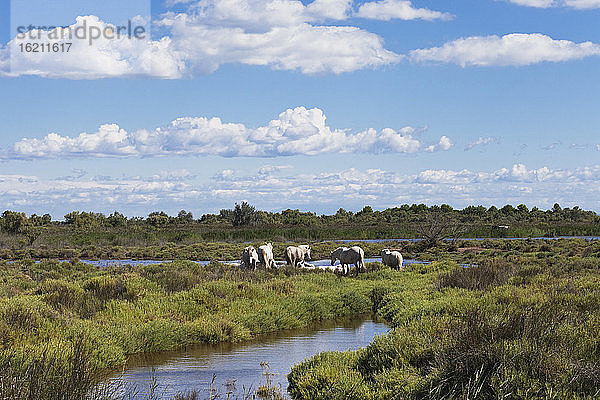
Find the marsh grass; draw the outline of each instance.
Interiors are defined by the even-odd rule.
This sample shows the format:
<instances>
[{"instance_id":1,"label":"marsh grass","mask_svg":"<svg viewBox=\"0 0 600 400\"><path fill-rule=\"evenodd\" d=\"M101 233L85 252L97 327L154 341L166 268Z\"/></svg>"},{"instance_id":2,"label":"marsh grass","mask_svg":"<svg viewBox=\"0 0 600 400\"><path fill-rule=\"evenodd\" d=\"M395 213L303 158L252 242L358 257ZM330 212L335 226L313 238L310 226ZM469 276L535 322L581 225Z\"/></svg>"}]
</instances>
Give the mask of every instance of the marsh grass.
<instances>
[{"instance_id":1,"label":"marsh grass","mask_svg":"<svg viewBox=\"0 0 600 400\"><path fill-rule=\"evenodd\" d=\"M508 282L516 273L518 269L515 264L502 260L494 260L492 261L487 261L479 265L472 266L467 268L463 267L459 267L447 273L440 274L437 280L437 288L440 289L447 287L468 289L469 290L485 290L494 285L502 285Z\"/></svg>"},{"instance_id":2,"label":"marsh grass","mask_svg":"<svg viewBox=\"0 0 600 400\"><path fill-rule=\"evenodd\" d=\"M59 262L46 260L39 263L28 261L0 264L0 323L0 398L73 399L84 398L86 391L103 378L103 372L122 365L129 354L177 349L198 343L240 342L264 333L307 326L317 321L367 313L372 309L370 294L374 288L382 287L393 290L406 276L385 269L354 277L340 277L324 272L303 272L287 267L274 270L248 271L214 262L205 267L186 261L140 267L120 266L101 269L78 262Z\"/></svg>"},{"instance_id":3,"label":"marsh grass","mask_svg":"<svg viewBox=\"0 0 600 400\"><path fill-rule=\"evenodd\" d=\"M54 346L47 344L40 348L32 347L21 349L5 349L0 352L0 394L2 399L20 400L31 399L55 399L59 400L94 399L112 398L114 394L113 390L103 385L97 386L99 377L103 376L103 372L98 367L90 343L84 338L77 338L69 345Z\"/></svg>"},{"instance_id":4,"label":"marsh grass","mask_svg":"<svg viewBox=\"0 0 600 400\"><path fill-rule=\"evenodd\" d=\"M102 269L79 262L21 260L11 264L0 261L0 398L77 399L90 392L105 371L123 364L128 354L177 349L191 344L244 341L263 333L306 326L321 320L373 312L386 319L394 329L390 334L376 338L370 346L357 352L324 353L294 367L289 377L291 396L296 399L537 399L591 399L600 396L600 243L575 240L549 242L529 240L507 242L488 240L419 249L418 244L398 244L407 256L436 262L426 265L412 265L398 272L375 263L366 265L369 273L344 277L325 272L302 272L286 266L276 270L244 271L215 261L205 267L186 261L138 267L120 266ZM209 258L223 259L242 244L209 244L184 246L212 252ZM156 250L159 256L171 255L181 247L167 244ZM316 246L318 255L336 244L327 241ZM379 247L390 244L368 244L364 249L377 255ZM457 262L475 264L473 268L459 268ZM277 243L276 248L282 250L287 243Z\"/></svg>"},{"instance_id":5,"label":"marsh grass","mask_svg":"<svg viewBox=\"0 0 600 400\"><path fill-rule=\"evenodd\" d=\"M291 396L296 399L342 399L346 398L391 399L595 399L600 396L600 278L597 258L589 258L549 255L547 249L541 252L525 253L514 259L501 257L472 268L450 268L432 279L429 293L400 293L377 289L371 292L372 303L379 305L379 312L395 326L390 334L376 338L370 346L356 352L323 353L295 366L289 376Z\"/></svg>"}]
</instances>

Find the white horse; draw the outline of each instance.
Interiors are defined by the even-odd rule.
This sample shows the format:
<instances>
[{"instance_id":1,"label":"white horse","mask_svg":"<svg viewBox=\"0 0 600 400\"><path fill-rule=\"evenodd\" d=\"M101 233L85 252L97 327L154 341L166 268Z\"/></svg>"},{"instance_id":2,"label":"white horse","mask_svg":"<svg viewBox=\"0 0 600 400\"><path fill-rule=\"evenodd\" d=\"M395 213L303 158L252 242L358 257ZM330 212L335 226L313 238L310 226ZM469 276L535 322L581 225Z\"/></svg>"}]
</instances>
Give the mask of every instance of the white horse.
<instances>
[{"instance_id":1,"label":"white horse","mask_svg":"<svg viewBox=\"0 0 600 400\"><path fill-rule=\"evenodd\" d=\"M381 251L382 263L387 266L400 270L403 266L403 258L400 252L396 251L390 251L389 249L385 249Z\"/></svg>"},{"instance_id":2,"label":"white horse","mask_svg":"<svg viewBox=\"0 0 600 400\"><path fill-rule=\"evenodd\" d=\"M241 263L241 267L251 269L256 269L258 262L259 264L259 259L258 254L256 250L253 246L249 246L244 249L242 256Z\"/></svg>"},{"instance_id":3,"label":"white horse","mask_svg":"<svg viewBox=\"0 0 600 400\"><path fill-rule=\"evenodd\" d=\"M311 261L311 253L310 255L311 250L309 245L301 245L299 246L290 246L286 248L285 257L288 264L294 267L298 267L298 265L303 264L307 261Z\"/></svg>"},{"instance_id":4,"label":"white horse","mask_svg":"<svg viewBox=\"0 0 600 400\"><path fill-rule=\"evenodd\" d=\"M258 257L260 264L264 265L266 269L276 268L276 264L274 260L272 243L268 243L263 245L258 248Z\"/></svg>"},{"instance_id":5,"label":"white horse","mask_svg":"<svg viewBox=\"0 0 600 400\"><path fill-rule=\"evenodd\" d=\"M331 252L331 265L333 266L338 259L342 267L345 275L347 275L349 271L349 264L354 264L358 271L367 272L364 263L364 253L363 249L357 246L350 247L352 248L340 247L335 250L336 251Z\"/></svg>"}]
</instances>

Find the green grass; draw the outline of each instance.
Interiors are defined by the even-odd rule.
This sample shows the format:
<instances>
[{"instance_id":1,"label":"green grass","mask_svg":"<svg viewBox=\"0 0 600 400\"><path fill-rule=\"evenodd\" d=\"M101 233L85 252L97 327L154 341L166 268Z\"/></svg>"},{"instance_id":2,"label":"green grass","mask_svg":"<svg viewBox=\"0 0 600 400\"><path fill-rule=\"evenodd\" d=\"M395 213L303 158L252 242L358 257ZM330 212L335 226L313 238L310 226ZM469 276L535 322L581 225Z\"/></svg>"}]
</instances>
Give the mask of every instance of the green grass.
<instances>
[{"instance_id":1,"label":"green grass","mask_svg":"<svg viewBox=\"0 0 600 400\"><path fill-rule=\"evenodd\" d=\"M0 264L0 363L12 366L0 371L0 380L11 379L13 390L11 398L31 398L17 394L33 390L40 399L52 398L35 383L40 370L49 372L45 376L50 388L65 385L63 380L70 379L84 383L92 380L76 375L83 369L88 376L102 376L102 372L122 365L129 354L177 349L197 343L240 342L264 333L306 326L318 321L368 313L372 310L372 291L392 291L405 282L406 275L385 269L351 278L337 276L331 273L298 272L286 267L273 271L245 271L217 263L203 267L186 260L162 265L100 269L78 262L44 261L38 264L26 261ZM80 351L70 357L76 345ZM83 365L78 370L72 364Z\"/></svg>"},{"instance_id":2,"label":"green grass","mask_svg":"<svg viewBox=\"0 0 600 400\"><path fill-rule=\"evenodd\" d=\"M290 393L294 399L591 399L600 397L600 259L596 257L563 256L541 252L523 253L519 255L489 259L478 266L467 269L457 268L443 272L430 282L426 291L411 288L383 294L378 300L379 311L394 327L390 334L378 338L369 346L356 352L322 353L294 367L289 377Z\"/></svg>"},{"instance_id":3,"label":"green grass","mask_svg":"<svg viewBox=\"0 0 600 400\"><path fill-rule=\"evenodd\" d=\"M394 330L358 352L322 353L294 367L289 377L291 396L296 399L565 399L593 399L600 393L600 243L581 240L539 241L527 240L511 242L488 240L451 243L429 249L421 244L400 244L406 258L436 261L429 265L413 265L402 271L392 271L375 262L367 265L369 273L348 277L322 272L300 272L287 267L271 271L244 271L216 262L204 267L189 261L177 261L163 265L111 267L103 270L77 261L70 262L21 260L14 263L0 262L0 394L0 398L23 399L82 399L90 395L89 389L131 354L176 349L197 343L239 342L273 331L307 326L318 321L375 312L387 320ZM228 258L244 244L201 243L188 246L206 251L209 259ZM314 244L315 258L325 256L335 243ZM384 244L364 244L367 255L376 255ZM288 244L275 242L276 253ZM476 266L466 269L456 263L470 263ZM111 398L110 394L95 394L96 398Z\"/></svg>"}]
</instances>

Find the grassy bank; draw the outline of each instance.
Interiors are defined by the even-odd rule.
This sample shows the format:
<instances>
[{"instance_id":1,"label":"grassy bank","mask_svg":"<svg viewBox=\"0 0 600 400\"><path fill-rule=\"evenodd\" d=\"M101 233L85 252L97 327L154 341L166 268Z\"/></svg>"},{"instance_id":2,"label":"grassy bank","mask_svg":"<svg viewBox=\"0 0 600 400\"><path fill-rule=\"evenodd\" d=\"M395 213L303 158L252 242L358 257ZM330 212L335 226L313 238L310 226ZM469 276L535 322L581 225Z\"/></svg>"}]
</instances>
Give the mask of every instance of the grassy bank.
<instances>
[{"instance_id":1,"label":"grassy bank","mask_svg":"<svg viewBox=\"0 0 600 400\"><path fill-rule=\"evenodd\" d=\"M573 247L565 254L566 248L557 243L527 251L528 243L517 243L506 246L524 247L519 251L507 249L492 256L479 256L480 265L469 269L458 268L442 271L426 285L428 289L402 288L398 291L381 293L376 302L379 311L394 327L390 334L378 338L369 346L356 352L322 353L294 367L289 377L290 392L294 399L595 399L600 396L600 259L593 246L582 242L569 242Z\"/></svg>"}]
</instances>

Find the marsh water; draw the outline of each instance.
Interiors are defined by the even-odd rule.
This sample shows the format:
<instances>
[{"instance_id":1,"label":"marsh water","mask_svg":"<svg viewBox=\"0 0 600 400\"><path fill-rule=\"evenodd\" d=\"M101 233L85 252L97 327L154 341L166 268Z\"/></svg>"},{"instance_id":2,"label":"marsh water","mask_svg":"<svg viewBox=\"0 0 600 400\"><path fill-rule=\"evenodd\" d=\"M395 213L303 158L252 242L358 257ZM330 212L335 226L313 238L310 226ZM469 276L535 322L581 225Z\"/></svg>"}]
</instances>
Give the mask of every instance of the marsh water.
<instances>
[{"instance_id":1,"label":"marsh water","mask_svg":"<svg viewBox=\"0 0 600 400\"><path fill-rule=\"evenodd\" d=\"M173 261L171 260L135 260L131 259L111 260L107 259L101 260L88 260L82 259L81 262L98 266L104 268L111 266L128 265L136 266L137 265L145 265L160 264ZM600 240L600 236L559 236L555 237L533 237L527 238L523 237L515 238L487 238L491 240L506 240L510 241L519 240L548 240L550 241L564 239L583 239L587 241L596 241ZM342 239L333 241L341 244L348 243L374 243L397 242L417 242L423 239L413 239L402 238L398 239L358 239L346 240ZM330 259L318 260L310 261L310 264L319 267L330 266ZM428 264L428 262L416 260L404 259L404 267L413 264ZM381 262L381 257L375 257L373 258L366 258L364 262ZM478 241L488 240L485 238L466 238L455 240ZM238 265L240 260L225 260L221 263ZM211 261L203 260L192 260L201 265L207 265ZM277 264L282 265L286 263L278 260ZM64 262L69 260L60 260Z\"/></svg>"},{"instance_id":2,"label":"marsh water","mask_svg":"<svg viewBox=\"0 0 600 400\"><path fill-rule=\"evenodd\" d=\"M262 336L253 341L240 344L199 345L175 352L163 352L151 355L141 355L130 358L123 371L114 375L111 381L123 390L134 394L133 399L147 399L152 391L157 398L172 399L175 394L198 390L200 398L208 398L211 390L224 398L243 398L244 393L256 391L260 385L265 384L268 374L271 384L285 393L287 388L287 375L293 365L324 351L338 351L355 350L371 343L376 335L386 334L389 329L387 325L370 317L356 319L324 322L306 329L290 330Z\"/></svg>"},{"instance_id":3,"label":"marsh water","mask_svg":"<svg viewBox=\"0 0 600 400\"><path fill-rule=\"evenodd\" d=\"M106 268L111 266L128 265L136 266L139 265L151 265L172 262L171 260L134 260L130 259L114 260L109 260L105 259L101 260L88 260L82 259L81 262L97 266L102 268ZM315 260L308 262L315 267L324 267L331 266L331 260L327 259ZM427 262L415 260L404 260L403 265L405 266L416 263L421 264L426 264ZM372 258L365 258L365 263L376 262L381 262L381 257L376 257ZM226 264L238 265L240 261L228 260L230 261L220 261ZM197 261L193 260L193 262L202 265L208 265L211 261ZM285 261L277 261L277 266L285 265Z\"/></svg>"},{"instance_id":4,"label":"marsh water","mask_svg":"<svg viewBox=\"0 0 600 400\"><path fill-rule=\"evenodd\" d=\"M112 259L92 260L80 259L81 262L104 268L112 266L131 265L131 266L161 264L163 263L172 262L172 260L150 260L128 259ZM457 240L474 241L493 240L506 240L510 241L521 240L546 240L550 241L564 239L583 239L587 241L596 241L600 240L600 236L558 236L556 237L531 237L527 238L523 237L515 238L474 238L454 239ZM423 239L357 239L347 240L341 239L333 241L341 244L348 243L374 243L397 242L418 242ZM316 267L323 267L330 266L330 259L318 260L310 261L310 264ZM430 262L417 260L405 259L403 263L405 267L411 264L427 264ZM225 261L219 261L226 264L239 265L240 260L227 260ZM375 257L373 258L365 258L365 262L380 262L382 257ZM201 265L208 265L211 261L203 260L191 260ZM284 265L285 261L277 261L277 265ZM70 260L60 260L65 262ZM15 261L7 261L11 263Z\"/></svg>"}]
</instances>

